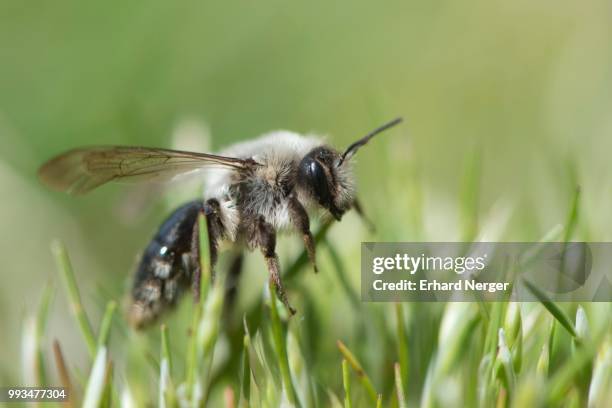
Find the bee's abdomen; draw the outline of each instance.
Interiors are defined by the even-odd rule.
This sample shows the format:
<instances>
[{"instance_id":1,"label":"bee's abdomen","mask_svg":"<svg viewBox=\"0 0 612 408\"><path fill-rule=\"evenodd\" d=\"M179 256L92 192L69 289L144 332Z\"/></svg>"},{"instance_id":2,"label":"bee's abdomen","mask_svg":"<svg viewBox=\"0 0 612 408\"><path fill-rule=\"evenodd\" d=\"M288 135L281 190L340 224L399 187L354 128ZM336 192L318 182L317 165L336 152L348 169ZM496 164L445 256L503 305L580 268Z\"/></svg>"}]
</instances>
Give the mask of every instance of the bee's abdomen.
<instances>
[{"instance_id":1,"label":"bee's abdomen","mask_svg":"<svg viewBox=\"0 0 612 408\"><path fill-rule=\"evenodd\" d=\"M131 294L132 300L129 312L129 320L134 327L143 327L155 320L161 313L175 305L177 300L182 292L189 288L191 281L191 275L193 268L191 249L194 228L199 212L203 210L204 204L202 200L195 200L183 205L173 212L162 224L144 252L137 268Z\"/></svg>"}]
</instances>

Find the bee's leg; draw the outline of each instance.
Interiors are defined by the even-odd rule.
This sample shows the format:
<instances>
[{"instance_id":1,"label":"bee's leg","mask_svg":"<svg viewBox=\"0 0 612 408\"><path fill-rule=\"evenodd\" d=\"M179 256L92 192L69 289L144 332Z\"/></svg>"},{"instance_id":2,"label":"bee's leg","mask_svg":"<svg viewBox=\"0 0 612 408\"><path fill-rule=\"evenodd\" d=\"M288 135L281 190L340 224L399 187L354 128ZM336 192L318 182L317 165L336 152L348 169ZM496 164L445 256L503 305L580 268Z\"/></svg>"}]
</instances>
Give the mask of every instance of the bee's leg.
<instances>
[{"instance_id":1,"label":"bee's leg","mask_svg":"<svg viewBox=\"0 0 612 408\"><path fill-rule=\"evenodd\" d=\"M265 259L266 265L269 272L269 278L276 288L277 295L293 316L296 312L295 310L289 303L282 282L280 272L280 267L277 254L275 253L276 239L276 234L272 225L266 222L263 217L258 220L257 230L258 244Z\"/></svg>"},{"instance_id":2,"label":"bee's leg","mask_svg":"<svg viewBox=\"0 0 612 408\"><path fill-rule=\"evenodd\" d=\"M316 261L315 243L310 228L310 224L308 215L305 209L295 196L290 196L288 203L289 212L291 220L296 229L302 234L302 238L310 261L312 264L315 272L318 272Z\"/></svg>"},{"instance_id":3,"label":"bee's leg","mask_svg":"<svg viewBox=\"0 0 612 408\"><path fill-rule=\"evenodd\" d=\"M375 232L376 229L374 224L365 214L362 206L360 201L359 200L355 198L352 205L355 210L359 216L366 225L370 231L371 232Z\"/></svg>"},{"instance_id":4,"label":"bee's leg","mask_svg":"<svg viewBox=\"0 0 612 408\"><path fill-rule=\"evenodd\" d=\"M221 222L219 213L220 209L220 203L215 199L210 199L205 202L203 208L199 211L206 216L206 221L209 246L210 267L211 279L214 279L214 271L218 258L218 243L223 234L223 227ZM195 302L199 301L200 293L201 272L200 255L199 223L197 219L193 226L191 244L191 256L193 264L193 278L192 278Z\"/></svg>"}]
</instances>

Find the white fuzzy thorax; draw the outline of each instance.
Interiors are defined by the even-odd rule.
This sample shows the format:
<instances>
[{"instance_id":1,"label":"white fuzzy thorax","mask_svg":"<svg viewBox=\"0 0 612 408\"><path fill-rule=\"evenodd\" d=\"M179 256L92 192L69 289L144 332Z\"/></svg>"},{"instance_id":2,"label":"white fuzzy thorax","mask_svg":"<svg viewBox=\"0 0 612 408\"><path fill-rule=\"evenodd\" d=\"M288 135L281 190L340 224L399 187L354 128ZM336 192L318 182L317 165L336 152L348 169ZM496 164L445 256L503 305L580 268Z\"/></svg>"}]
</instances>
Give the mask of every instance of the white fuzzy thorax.
<instances>
[{"instance_id":1,"label":"white fuzzy thorax","mask_svg":"<svg viewBox=\"0 0 612 408\"><path fill-rule=\"evenodd\" d=\"M280 130L265 134L258 138L232 145L220 151L219 155L240 158L250 158L262 165L255 170L255 184L261 186L261 193L254 197L241 197L241 203L244 207L244 200L249 200L248 205L254 213L261 214L277 230L287 230L291 225L287 203L283 201L276 205L270 205L271 195L266 202L266 188L273 185L278 178L288 177L291 172L311 150L324 144L322 138L314 136L305 136L289 131ZM236 240L240 223L240 214L236 200L230 193L230 187L235 180L235 171L228 169L210 169L206 174L204 199L216 198L221 205L220 218L226 230L227 238L232 242ZM336 169L336 179L338 186L338 194L336 198L336 205L341 208L349 207L353 200L355 187L350 162ZM317 203L312 202L310 197L298 192L298 198L310 212L317 208Z\"/></svg>"},{"instance_id":2,"label":"white fuzzy thorax","mask_svg":"<svg viewBox=\"0 0 612 408\"><path fill-rule=\"evenodd\" d=\"M270 177L275 177L274 171L278 169L281 162L292 161L300 161L302 157L315 147L323 144L320 138L305 136L290 131L280 130L265 134L258 138L232 145L220 151L220 155L239 158L251 158L264 166L262 172L268 172ZM240 215L235 200L229 196L229 187L232 181L233 171L228 169L212 169L206 173L204 199L216 198L221 206L221 219L225 228L229 241L235 241L238 227L240 220ZM277 229L286 229L290 222L286 205L282 205L276 208L267 208L262 205L258 211Z\"/></svg>"}]
</instances>

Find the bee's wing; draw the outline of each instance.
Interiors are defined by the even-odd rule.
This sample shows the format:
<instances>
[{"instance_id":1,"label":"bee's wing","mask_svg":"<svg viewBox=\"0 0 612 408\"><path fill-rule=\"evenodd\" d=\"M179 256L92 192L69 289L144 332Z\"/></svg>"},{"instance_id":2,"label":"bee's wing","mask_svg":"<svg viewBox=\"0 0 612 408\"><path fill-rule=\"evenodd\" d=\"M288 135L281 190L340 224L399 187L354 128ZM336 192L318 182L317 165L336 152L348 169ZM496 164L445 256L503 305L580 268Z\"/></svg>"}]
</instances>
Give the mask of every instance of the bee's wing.
<instances>
[{"instance_id":1,"label":"bee's wing","mask_svg":"<svg viewBox=\"0 0 612 408\"><path fill-rule=\"evenodd\" d=\"M259 164L250 159L242 159L209 154L156 148L121 146L78 148L64 153L46 162L38 171L39 177L43 183L52 189L76 195L86 193L97 187L110 181L130 182L141 181L166 181L180 174L207 167L216 167L227 168L240 171Z\"/></svg>"}]
</instances>

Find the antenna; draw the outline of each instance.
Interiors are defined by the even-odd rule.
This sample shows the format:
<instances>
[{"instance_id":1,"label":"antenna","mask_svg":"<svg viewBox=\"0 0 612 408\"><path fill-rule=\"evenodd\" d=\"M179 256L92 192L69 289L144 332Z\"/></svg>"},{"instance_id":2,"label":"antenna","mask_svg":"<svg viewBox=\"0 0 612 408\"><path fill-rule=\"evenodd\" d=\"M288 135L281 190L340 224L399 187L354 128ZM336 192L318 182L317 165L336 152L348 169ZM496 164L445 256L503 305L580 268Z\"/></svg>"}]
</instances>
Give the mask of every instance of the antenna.
<instances>
[{"instance_id":1,"label":"antenna","mask_svg":"<svg viewBox=\"0 0 612 408\"><path fill-rule=\"evenodd\" d=\"M350 145L343 154L337 166L342 165L345 161L349 159L355 154L358 149L368 143L370 139L382 132L401 123L404 120L400 117L399 117L375 129L360 139Z\"/></svg>"}]
</instances>

